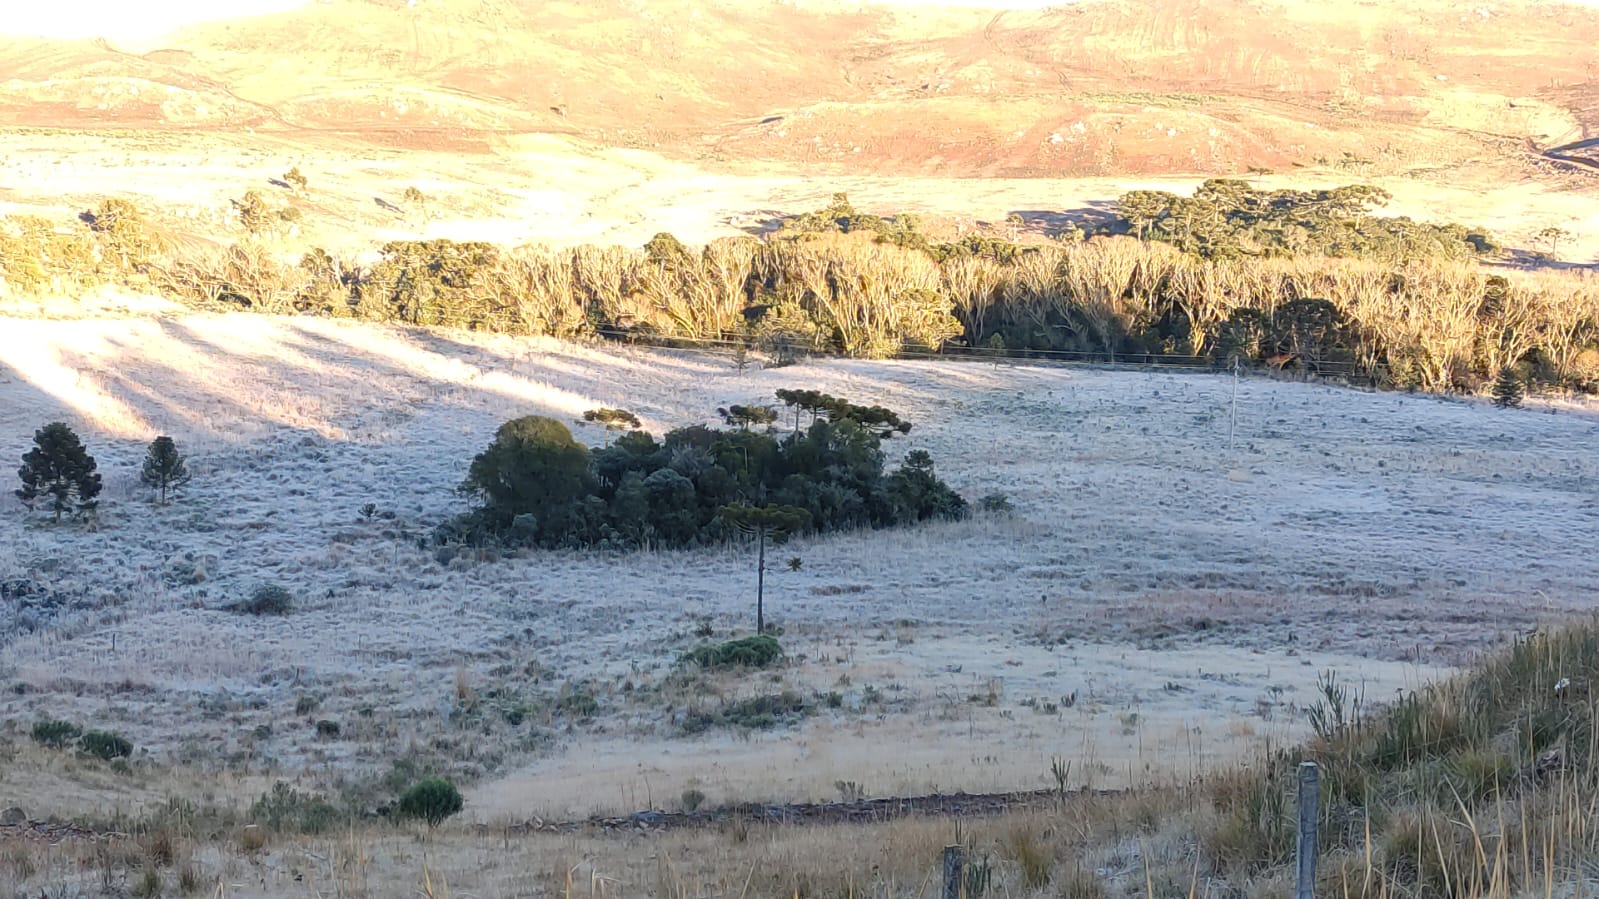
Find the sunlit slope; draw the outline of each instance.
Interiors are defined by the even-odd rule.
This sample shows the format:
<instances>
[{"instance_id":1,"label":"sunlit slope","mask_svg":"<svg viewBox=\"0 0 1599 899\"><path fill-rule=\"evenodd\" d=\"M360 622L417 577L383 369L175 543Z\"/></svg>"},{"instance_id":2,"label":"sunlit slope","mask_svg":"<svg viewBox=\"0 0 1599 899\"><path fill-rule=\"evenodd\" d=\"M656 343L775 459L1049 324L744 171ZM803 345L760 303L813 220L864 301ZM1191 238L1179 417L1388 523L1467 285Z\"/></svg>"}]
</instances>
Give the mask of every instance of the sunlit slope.
<instances>
[{"instance_id":1,"label":"sunlit slope","mask_svg":"<svg viewBox=\"0 0 1599 899\"><path fill-rule=\"evenodd\" d=\"M492 149L497 134L564 132L601 146L647 148L719 164L846 165L856 171L984 175L1241 172L1250 168L1332 167L1397 172L1522 157L1528 140L1539 146L1583 136L1595 125L1594 75L1599 66L1599 10L1547 3L1483 6L1369 0L1356 10L1305 3L1186 0L1178 3L1094 2L1015 10L680 0L669 2L540 3L509 0L340 0L282 14L190 27L139 53L103 42L0 38L0 123L57 127L272 128L311 135L330 132L408 146L471 138Z\"/></svg>"}]
</instances>

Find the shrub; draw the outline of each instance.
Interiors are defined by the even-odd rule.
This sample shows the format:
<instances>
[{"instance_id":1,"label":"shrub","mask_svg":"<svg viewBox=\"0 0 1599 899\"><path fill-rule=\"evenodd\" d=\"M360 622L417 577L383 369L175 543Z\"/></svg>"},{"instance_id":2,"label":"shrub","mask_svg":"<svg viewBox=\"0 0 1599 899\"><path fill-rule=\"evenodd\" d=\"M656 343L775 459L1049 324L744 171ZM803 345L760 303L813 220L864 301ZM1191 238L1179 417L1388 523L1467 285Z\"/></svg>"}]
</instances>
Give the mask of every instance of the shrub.
<instances>
[{"instance_id":1,"label":"shrub","mask_svg":"<svg viewBox=\"0 0 1599 899\"><path fill-rule=\"evenodd\" d=\"M231 606L231 610L241 614L257 616L279 616L288 614L293 609L294 603L292 594L285 588L276 584L262 584L255 587L248 598Z\"/></svg>"},{"instance_id":2,"label":"shrub","mask_svg":"<svg viewBox=\"0 0 1599 899\"><path fill-rule=\"evenodd\" d=\"M140 474L141 483L159 489L159 502L165 505L169 489L188 483L191 478L186 466L186 460L178 451L173 440L167 436L157 436L148 447Z\"/></svg>"},{"instance_id":3,"label":"shrub","mask_svg":"<svg viewBox=\"0 0 1599 899\"><path fill-rule=\"evenodd\" d=\"M94 209L81 214L80 219L86 223L104 248L106 257L115 262L117 270L123 272L146 271L157 258L168 249L168 242L158 234L135 204L124 199L112 198L104 201Z\"/></svg>"},{"instance_id":4,"label":"shrub","mask_svg":"<svg viewBox=\"0 0 1599 899\"><path fill-rule=\"evenodd\" d=\"M429 778L416 783L402 794L395 809L401 817L425 820L430 827L435 827L445 819L459 812L463 806L463 800L457 788L450 781L440 778Z\"/></svg>"},{"instance_id":5,"label":"shrub","mask_svg":"<svg viewBox=\"0 0 1599 899\"><path fill-rule=\"evenodd\" d=\"M697 789L685 789L681 795L682 805L685 811L691 813L695 811L703 805L707 797L705 793Z\"/></svg>"},{"instance_id":6,"label":"shrub","mask_svg":"<svg viewBox=\"0 0 1599 899\"><path fill-rule=\"evenodd\" d=\"M241 224L252 235L260 233L270 227L274 219L269 206L263 196L255 190L249 190L241 198L230 201Z\"/></svg>"},{"instance_id":7,"label":"shrub","mask_svg":"<svg viewBox=\"0 0 1599 899\"><path fill-rule=\"evenodd\" d=\"M333 739L338 737L341 733L341 725L336 721L328 719L320 719L315 724L315 729L318 737L322 739Z\"/></svg>"},{"instance_id":8,"label":"shrub","mask_svg":"<svg viewBox=\"0 0 1599 899\"><path fill-rule=\"evenodd\" d=\"M56 749L64 749L78 739L82 733L81 728L71 722L47 719L36 722L32 727L31 738L41 745Z\"/></svg>"},{"instance_id":9,"label":"shrub","mask_svg":"<svg viewBox=\"0 0 1599 899\"><path fill-rule=\"evenodd\" d=\"M685 714L681 727L685 734L701 733L716 727L731 727L746 730L764 730L798 721L811 711L810 707L801 696L790 689L778 693L764 694L724 704L718 709L692 709Z\"/></svg>"},{"instance_id":10,"label":"shrub","mask_svg":"<svg viewBox=\"0 0 1599 899\"><path fill-rule=\"evenodd\" d=\"M39 217L14 215L0 218L0 273L8 289L31 293L75 289L105 282L105 276L95 242L86 229L75 227L61 227L56 223Z\"/></svg>"},{"instance_id":11,"label":"shrub","mask_svg":"<svg viewBox=\"0 0 1599 899\"><path fill-rule=\"evenodd\" d=\"M248 811L251 820L277 833L300 833L314 835L326 832L347 816L320 795L298 792L282 781L275 783L270 791L259 796Z\"/></svg>"},{"instance_id":12,"label":"shrub","mask_svg":"<svg viewBox=\"0 0 1599 899\"><path fill-rule=\"evenodd\" d=\"M96 471L96 461L87 452L76 434L65 423L53 422L38 430L34 437L34 448L24 455L18 472L22 485L16 495L31 509L34 502L42 498L48 498L49 507L58 523L63 512L76 510L80 514L91 512L102 487L101 477Z\"/></svg>"},{"instance_id":13,"label":"shrub","mask_svg":"<svg viewBox=\"0 0 1599 899\"><path fill-rule=\"evenodd\" d=\"M684 654L680 661L684 664L691 664L706 668L728 668L732 667L765 668L781 660L783 652L777 640L767 634L737 639L717 644L709 644L698 647Z\"/></svg>"},{"instance_id":14,"label":"shrub","mask_svg":"<svg viewBox=\"0 0 1599 899\"><path fill-rule=\"evenodd\" d=\"M554 710L574 718L581 719L591 718L599 711L599 703L591 687L584 683L568 683L563 684L553 704Z\"/></svg>"},{"instance_id":15,"label":"shrub","mask_svg":"<svg viewBox=\"0 0 1599 899\"><path fill-rule=\"evenodd\" d=\"M79 747L84 753L107 761L131 756L134 746L129 740L117 733L104 731L88 731L79 738Z\"/></svg>"},{"instance_id":16,"label":"shrub","mask_svg":"<svg viewBox=\"0 0 1599 899\"><path fill-rule=\"evenodd\" d=\"M981 497L978 503L981 510L986 513L997 515L1008 515L1014 513L1014 508L1008 496L1002 492L992 492Z\"/></svg>"}]
</instances>

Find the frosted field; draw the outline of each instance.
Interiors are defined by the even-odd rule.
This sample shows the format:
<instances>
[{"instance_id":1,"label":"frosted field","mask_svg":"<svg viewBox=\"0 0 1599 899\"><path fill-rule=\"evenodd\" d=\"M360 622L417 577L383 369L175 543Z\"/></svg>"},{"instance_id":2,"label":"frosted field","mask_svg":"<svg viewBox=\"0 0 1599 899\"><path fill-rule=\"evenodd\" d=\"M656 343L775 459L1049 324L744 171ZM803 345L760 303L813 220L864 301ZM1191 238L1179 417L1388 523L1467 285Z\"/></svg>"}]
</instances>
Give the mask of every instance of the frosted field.
<instances>
[{"instance_id":1,"label":"frosted field","mask_svg":"<svg viewBox=\"0 0 1599 899\"><path fill-rule=\"evenodd\" d=\"M1229 378L1206 374L831 360L741 375L725 358L287 318L186 315L105 320L0 319L0 455L6 479L41 424L63 418L82 434L106 479L99 528L53 524L0 497L0 581L27 580L58 595L46 614L0 604L0 726L20 730L47 714L124 731L154 760L323 784L380 771L406 752L448 759L476 781L466 814L489 821L672 805L688 786L720 800L835 797L835 781L855 781L870 794L1046 787L1051 756L1073 760L1073 781L1105 786L1181 773L1299 731L1319 672L1335 670L1381 701L1535 625L1589 610L1599 564L1599 417L1577 406L1503 413L1481 403L1252 379L1240 385L1236 449L1227 451ZM917 447L933 453L940 475L970 498L1003 490L1018 513L926 528L802 540L774 552L766 602L795 664L775 676L712 677L698 699L655 690L706 624L720 638L753 628L753 553L743 549L622 556L538 552L491 561L440 558L417 539L465 504L451 490L503 420L534 412L570 420L600 404L633 409L652 431L713 419L717 405L768 400L777 387L810 387L899 410L916 424L908 438L884 444L892 460ZM772 732L681 737L674 723L684 705L784 688L841 692L844 706ZM165 781L70 787L66 772L0 772L0 795L31 810L91 808L156 799ZM582 683L599 703L593 720L458 721L463 696L553 697ZM195 480L169 507L154 507L135 475L145 444L166 432L188 453ZM218 609L264 581L290 587L300 606L286 618L247 618ZM316 737L317 718L341 723L337 739ZM578 437L598 446L604 432L574 425Z\"/></svg>"}]
</instances>

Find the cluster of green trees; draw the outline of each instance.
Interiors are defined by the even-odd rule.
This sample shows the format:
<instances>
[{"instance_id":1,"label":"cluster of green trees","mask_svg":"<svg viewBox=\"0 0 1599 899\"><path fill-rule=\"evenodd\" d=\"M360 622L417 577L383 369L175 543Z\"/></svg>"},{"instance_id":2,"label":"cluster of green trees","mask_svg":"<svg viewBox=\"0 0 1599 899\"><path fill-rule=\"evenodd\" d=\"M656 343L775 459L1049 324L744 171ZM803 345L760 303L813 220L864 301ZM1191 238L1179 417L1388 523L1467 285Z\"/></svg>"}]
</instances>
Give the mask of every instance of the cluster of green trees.
<instances>
[{"instance_id":1,"label":"cluster of green trees","mask_svg":"<svg viewBox=\"0 0 1599 899\"><path fill-rule=\"evenodd\" d=\"M1371 211L1391 199L1387 192L1366 184L1311 191L1258 190L1241 180L1209 179L1189 198L1165 191L1134 190L1121 198L1111 231L1167 243L1205 259L1309 255L1367 258L1397 261L1416 258L1436 260L1467 260L1499 249L1485 232L1470 230L1460 225L1420 223L1405 217L1378 217Z\"/></svg>"},{"instance_id":2,"label":"cluster of green trees","mask_svg":"<svg viewBox=\"0 0 1599 899\"><path fill-rule=\"evenodd\" d=\"M683 547L723 540L738 533L781 534L901 525L936 518L960 518L968 511L964 500L935 475L933 462L925 451L910 452L896 469L886 472L883 440L910 430L910 424L883 407L858 405L814 391L781 391L778 396L795 412L794 428L778 431L774 407L733 407L722 412L735 426L724 429L696 425L675 429L659 439L634 425L603 448L591 451L558 420L542 416L521 417L501 425L492 444L474 459L460 491L476 499L475 509L441 526L435 534L440 542L494 540L529 546L631 548L644 546ZM622 410L606 410L591 421L617 420Z\"/></svg>"},{"instance_id":3,"label":"cluster of green trees","mask_svg":"<svg viewBox=\"0 0 1599 899\"><path fill-rule=\"evenodd\" d=\"M1122 197L1116 217L1097 229L1067 228L1056 241L1023 243L978 234L947 243L931 239L913 215L879 216L857 211L842 194L824 209L794 217L767 239L723 238L694 249L663 233L640 249L588 246L562 250L439 240L389 242L368 266L314 248L292 265L258 241L177 252L131 204L109 200L68 230L30 218L0 219L0 270L9 285L24 290L71 290L86 280L123 277L206 306L338 316L562 337L600 336L655 341L728 341L779 362L810 352L879 357L958 346L1004 353L1068 353L1084 359L1265 364L1269 361L1347 374L1378 385L1438 390L1479 390L1509 365L1525 380L1581 390L1599 390L1599 279L1583 273L1493 273L1476 262L1494 246L1482 232L1375 215L1388 195L1365 185L1313 191L1258 191L1243 181L1217 179L1187 195L1139 190Z\"/></svg>"}]
</instances>

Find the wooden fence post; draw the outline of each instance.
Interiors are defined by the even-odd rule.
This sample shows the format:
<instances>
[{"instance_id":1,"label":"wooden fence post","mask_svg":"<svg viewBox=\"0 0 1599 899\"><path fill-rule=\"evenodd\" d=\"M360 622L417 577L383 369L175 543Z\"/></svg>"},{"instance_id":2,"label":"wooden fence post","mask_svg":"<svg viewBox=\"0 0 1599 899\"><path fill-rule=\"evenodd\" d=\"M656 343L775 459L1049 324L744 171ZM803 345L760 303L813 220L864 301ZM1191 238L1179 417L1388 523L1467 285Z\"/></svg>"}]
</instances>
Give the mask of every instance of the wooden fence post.
<instances>
[{"instance_id":1,"label":"wooden fence post","mask_svg":"<svg viewBox=\"0 0 1599 899\"><path fill-rule=\"evenodd\" d=\"M1319 790L1319 767L1315 762L1307 761L1299 765L1298 788L1298 818L1296 899L1314 899L1318 846Z\"/></svg>"},{"instance_id":2,"label":"wooden fence post","mask_svg":"<svg viewBox=\"0 0 1599 899\"><path fill-rule=\"evenodd\" d=\"M963 889L963 847L959 845L949 845L944 848L943 857L943 886L942 899L962 899Z\"/></svg>"}]
</instances>

